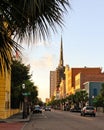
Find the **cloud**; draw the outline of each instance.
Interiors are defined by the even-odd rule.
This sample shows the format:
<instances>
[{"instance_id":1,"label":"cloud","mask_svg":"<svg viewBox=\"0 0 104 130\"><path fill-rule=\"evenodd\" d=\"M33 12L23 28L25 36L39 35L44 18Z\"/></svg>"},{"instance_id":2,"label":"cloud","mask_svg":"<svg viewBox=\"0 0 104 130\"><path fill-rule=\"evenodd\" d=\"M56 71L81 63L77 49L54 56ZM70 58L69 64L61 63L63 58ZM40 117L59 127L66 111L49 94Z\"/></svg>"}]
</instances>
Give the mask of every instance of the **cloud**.
<instances>
[{"instance_id":1,"label":"cloud","mask_svg":"<svg viewBox=\"0 0 104 130\"><path fill-rule=\"evenodd\" d=\"M27 50L25 46L25 50L23 52L23 62L26 64L30 64L31 68L34 69L43 69L43 71L47 69L53 70L51 69L55 67L57 63L56 64L57 59L57 55L56 57L58 51L57 48L58 50L57 44L53 43L55 44L50 43L50 45L48 42L44 41L44 45L43 43L41 43L36 46L31 47L33 48L27 48Z\"/></svg>"},{"instance_id":2,"label":"cloud","mask_svg":"<svg viewBox=\"0 0 104 130\"><path fill-rule=\"evenodd\" d=\"M44 69L51 68L54 64L55 60L54 55L46 54L45 55L37 60L34 60L33 62L33 58L30 62L31 66L34 68Z\"/></svg>"}]
</instances>

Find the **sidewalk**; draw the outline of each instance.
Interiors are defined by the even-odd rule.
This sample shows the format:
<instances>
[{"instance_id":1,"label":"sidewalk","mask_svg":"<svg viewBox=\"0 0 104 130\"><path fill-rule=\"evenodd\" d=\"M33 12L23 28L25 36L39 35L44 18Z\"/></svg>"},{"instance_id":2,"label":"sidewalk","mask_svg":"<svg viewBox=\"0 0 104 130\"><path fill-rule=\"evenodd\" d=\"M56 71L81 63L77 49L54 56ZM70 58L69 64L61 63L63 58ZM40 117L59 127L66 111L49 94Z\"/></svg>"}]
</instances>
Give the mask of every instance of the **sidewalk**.
<instances>
[{"instance_id":1,"label":"sidewalk","mask_svg":"<svg viewBox=\"0 0 104 130\"><path fill-rule=\"evenodd\" d=\"M13 115L6 119L0 119L0 123L6 123L19 122L29 122L31 118L32 114L32 112L30 112L29 116L27 118L23 119L22 116L22 112L19 113L14 115Z\"/></svg>"},{"instance_id":2,"label":"sidewalk","mask_svg":"<svg viewBox=\"0 0 104 130\"><path fill-rule=\"evenodd\" d=\"M13 115L10 117L6 119L0 119L0 130L23 130L25 125L26 123L27 125L27 121L28 123L31 119L32 113L30 113L28 117L24 119L22 119L22 112L14 115Z\"/></svg>"}]
</instances>

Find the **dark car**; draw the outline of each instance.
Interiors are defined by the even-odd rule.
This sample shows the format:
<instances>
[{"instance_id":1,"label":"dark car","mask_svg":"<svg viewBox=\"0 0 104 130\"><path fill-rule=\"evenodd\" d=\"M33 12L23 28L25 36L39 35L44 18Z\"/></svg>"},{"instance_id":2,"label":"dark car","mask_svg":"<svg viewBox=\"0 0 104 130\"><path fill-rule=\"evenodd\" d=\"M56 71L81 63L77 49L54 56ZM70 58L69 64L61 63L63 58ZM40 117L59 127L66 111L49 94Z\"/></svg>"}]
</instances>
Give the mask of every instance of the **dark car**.
<instances>
[{"instance_id":1,"label":"dark car","mask_svg":"<svg viewBox=\"0 0 104 130\"><path fill-rule=\"evenodd\" d=\"M35 105L33 109L33 113L42 113L42 110L40 106L39 105Z\"/></svg>"},{"instance_id":2,"label":"dark car","mask_svg":"<svg viewBox=\"0 0 104 130\"><path fill-rule=\"evenodd\" d=\"M81 112L81 108L77 107L75 108L70 108L70 112Z\"/></svg>"},{"instance_id":3,"label":"dark car","mask_svg":"<svg viewBox=\"0 0 104 130\"><path fill-rule=\"evenodd\" d=\"M87 115L94 116L95 118L96 114L96 109L92 106L86 106L82 108L81 111L81 116L86 116Z\"/></svg>"},{"instance_id":4,"label":"dark car","mask_svg":"<svg viewBox=\"0 0 104 130\"><path fill-rule=\"evenodd\" d=\"M45 109L45 111L51 111L51 107L50 106L46 106Z\"/></svg>"}]
</instances>

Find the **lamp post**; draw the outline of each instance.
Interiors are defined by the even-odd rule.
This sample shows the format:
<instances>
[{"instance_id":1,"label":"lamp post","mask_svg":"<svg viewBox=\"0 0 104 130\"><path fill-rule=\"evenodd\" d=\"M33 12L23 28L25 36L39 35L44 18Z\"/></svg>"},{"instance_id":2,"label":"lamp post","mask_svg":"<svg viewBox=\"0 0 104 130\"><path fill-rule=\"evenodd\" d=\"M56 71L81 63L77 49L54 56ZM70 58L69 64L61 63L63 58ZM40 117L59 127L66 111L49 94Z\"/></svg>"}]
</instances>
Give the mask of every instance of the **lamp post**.
<instances>
[{"instance_id":1,"label":"lamp post","mask_svg":"<svg viewBox=\"0 0 104 130\"><path fill-rule=\"evenodd\" d=\"M95 98L93 94L92 99L92 104L90 105L93 105L94 99Z\"/></svg>"},{"instance_id":2,"label":"lamp post","mask_svg":"<svg viewBox=\"0 0 104 130\"><path fill-rule=\"evenodd\" d=\"M27 118L27 100L26 93L24 92L22 93L24 97L23 102L23 119L26 118ZM25 84L22 84L22 89L25 90Z\"/></svg>"}]
</instances>

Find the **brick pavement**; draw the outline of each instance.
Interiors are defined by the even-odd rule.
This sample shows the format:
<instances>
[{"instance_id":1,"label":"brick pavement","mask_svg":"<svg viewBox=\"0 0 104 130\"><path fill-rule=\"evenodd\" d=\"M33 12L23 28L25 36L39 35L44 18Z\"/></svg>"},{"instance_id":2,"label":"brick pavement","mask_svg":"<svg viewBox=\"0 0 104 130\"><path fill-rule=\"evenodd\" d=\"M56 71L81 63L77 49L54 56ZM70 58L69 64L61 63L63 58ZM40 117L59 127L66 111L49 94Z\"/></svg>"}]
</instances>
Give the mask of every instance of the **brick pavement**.
<instances>
[{"instance_id":1,"label":"brick pavement","mask_svg":"<svg viewBox=\"0 0 104 130\"><path fill-rule=\"evenodd\" d=\"M26 119L22 119L22 113L18 113L18 114L12 116L6 119L0 119L0 130L23 130L21 129L25 126L26 122L30 121L32 113L30 113L30 114Z\"/></svg>"},{"instance_id":2,"label":"brick pavement","mask_svg":"<svg viewBox=\"0 0 104 130\"><path fill-rule=\"evenodd\" d=\"M23 127L25 123L21 122L23 123L19 122L13 122L11 123L0 123L0 130L22 130Z\"/></svg>"}]
</instances>

